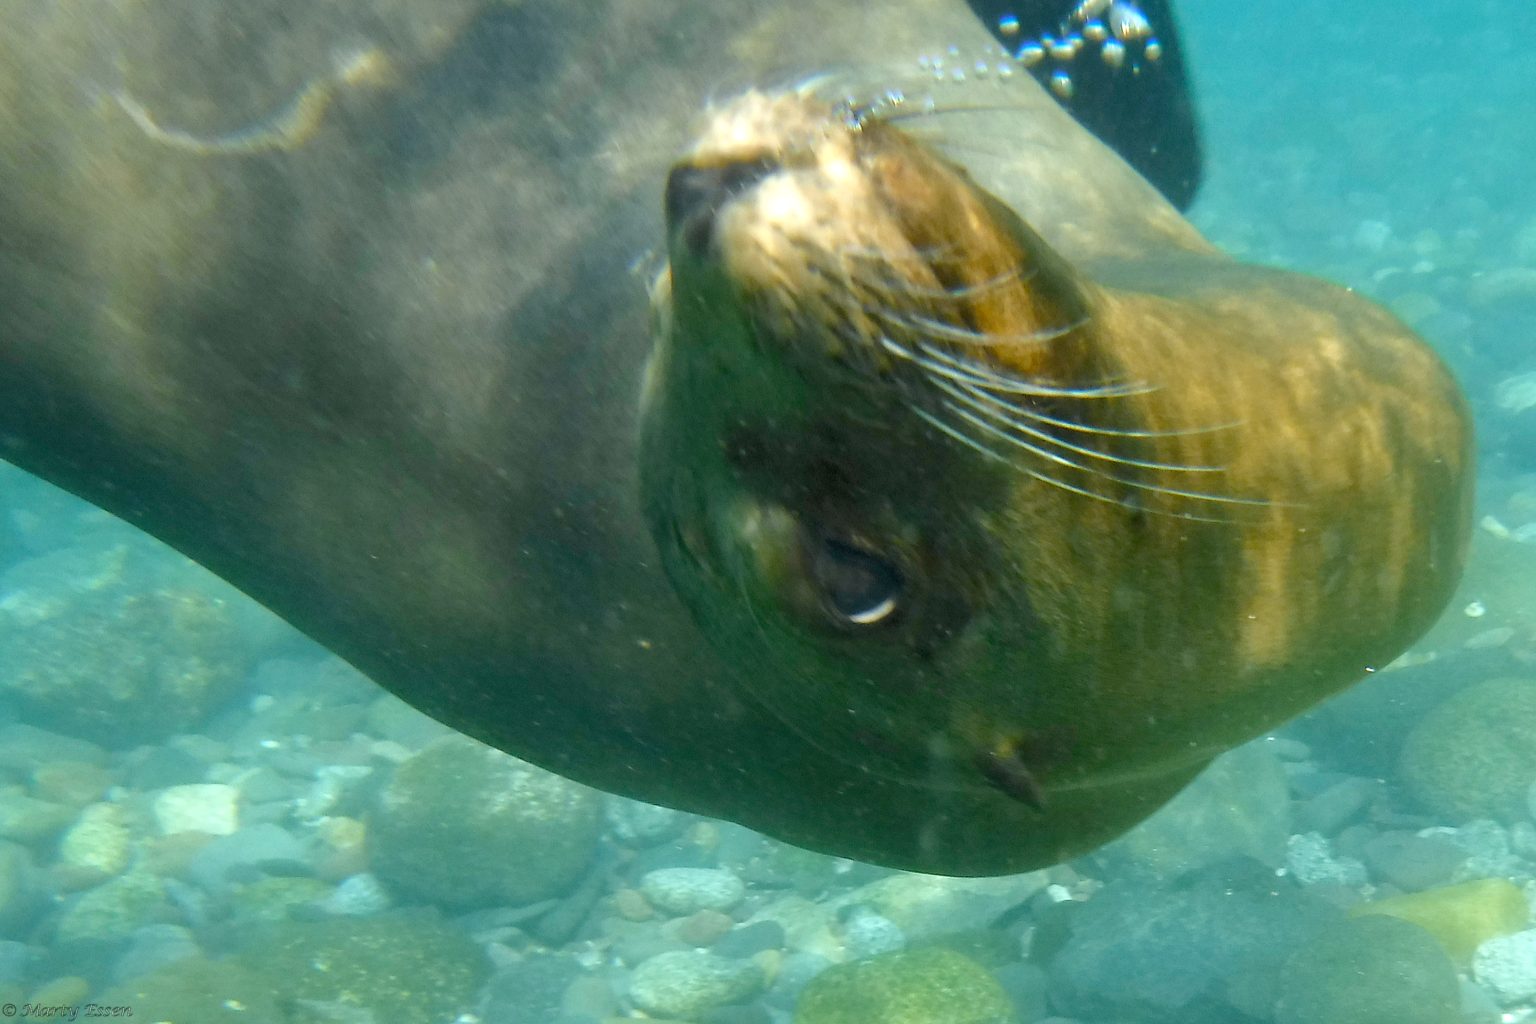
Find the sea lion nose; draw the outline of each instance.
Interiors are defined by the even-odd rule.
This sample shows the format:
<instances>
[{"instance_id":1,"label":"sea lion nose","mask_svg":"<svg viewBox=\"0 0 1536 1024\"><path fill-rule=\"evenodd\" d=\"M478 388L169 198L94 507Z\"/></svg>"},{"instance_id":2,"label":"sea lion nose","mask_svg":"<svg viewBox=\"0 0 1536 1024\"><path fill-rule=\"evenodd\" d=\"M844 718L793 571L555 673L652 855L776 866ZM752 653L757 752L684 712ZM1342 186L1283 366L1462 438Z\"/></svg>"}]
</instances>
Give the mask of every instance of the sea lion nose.
<instances>
[{"instance_id":1,"label":"sea lion nose","mask_svg":"<svg viewBox=\"0 0 1536 1024\"><path fill-rule=\"evenodd\" d=\"M677 164L669 172L664 193L664 212L670 233L678 234L692 252L701 254L708 246L715 217L731 199L745 192L775 170L777 165L766 157L714 165Z\"/></svg>"}]
</instances>

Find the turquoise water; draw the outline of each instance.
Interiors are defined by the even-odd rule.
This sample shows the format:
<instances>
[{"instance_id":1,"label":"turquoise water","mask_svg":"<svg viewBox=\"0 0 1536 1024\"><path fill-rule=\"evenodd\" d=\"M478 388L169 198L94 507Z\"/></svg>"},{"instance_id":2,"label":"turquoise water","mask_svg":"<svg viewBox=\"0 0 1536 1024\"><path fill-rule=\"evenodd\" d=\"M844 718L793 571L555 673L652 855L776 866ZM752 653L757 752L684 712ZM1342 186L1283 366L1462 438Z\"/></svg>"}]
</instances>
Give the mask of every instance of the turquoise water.
<instances>
[{"instance_id":1,"label":"turquoise water","mask_svg":"<svg viewBox=\"0 0 1536 1024\"><path fill-rule=\"evenodd\" d=\"M403 705L233 592L113 519L11 468L0 466L0 614L7 615L0 696L0 1000L35 1018L52 1008L129 1007L135 1020L588 1023L635 1015L712 1024L791 1020L808 980L834 963L916 950L890 974L932 997L913 1018L881 1002L897 982L875 973L841 1010L802 1023L974 1024L1064 1018L1085 1024L1524 1021L1536 1015L1536 949L1529 906L1536 850L1536 349L1536 96L1517 8L1491 3L1412 9L1304 2L1245 6L1191 0L1179 7L1207 142L1207 181L1190 218L1215 241L1242 256L1334 278L1385 302L1423 333L1458 371L1479 418L1481 460L1474 565L1442 624L1402 664L1223 762L1150 823L1103 851L1032 876L974 883L918 878L791 848L737 826L598 795L478 749ZM1427 891L1439 900L1397 905L1416 925L1348 913L1375 900Z\"/></svg>"}]
</instances>

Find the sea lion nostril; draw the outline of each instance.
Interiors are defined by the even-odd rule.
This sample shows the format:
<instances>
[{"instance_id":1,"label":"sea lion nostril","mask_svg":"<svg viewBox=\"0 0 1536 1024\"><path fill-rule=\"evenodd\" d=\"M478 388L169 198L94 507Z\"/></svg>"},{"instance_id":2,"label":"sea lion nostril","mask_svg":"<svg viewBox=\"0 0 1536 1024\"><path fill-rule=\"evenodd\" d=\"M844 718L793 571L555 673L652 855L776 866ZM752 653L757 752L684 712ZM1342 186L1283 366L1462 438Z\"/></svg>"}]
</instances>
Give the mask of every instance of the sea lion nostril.
<instances>
[{"instance_id":1,"label":"sea lion nostril","mask_svg":"<svg viewBox=\"0 0 1536 1024\"><path fill-rule=\"evenodd\" d=\"M664 193L664 213L669 227L673 230L682 229L687 243L696 251L701 250L708 239L709 226L720 209L732 198L746 191L778 168L775 162L765 157L716 165L700 166L686 163L675 165L668 175Z\"/></svg>"}]
</instances>

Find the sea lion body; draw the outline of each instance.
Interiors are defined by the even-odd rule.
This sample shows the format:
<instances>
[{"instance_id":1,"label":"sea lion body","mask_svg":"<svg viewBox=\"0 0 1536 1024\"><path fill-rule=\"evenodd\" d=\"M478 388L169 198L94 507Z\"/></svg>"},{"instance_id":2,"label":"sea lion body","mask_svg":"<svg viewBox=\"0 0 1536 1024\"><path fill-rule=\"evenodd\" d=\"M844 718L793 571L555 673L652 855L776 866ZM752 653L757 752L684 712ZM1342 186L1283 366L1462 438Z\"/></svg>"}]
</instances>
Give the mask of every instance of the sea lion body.
<instances>
[{"instance_id":1,"label":"sea lion body","mask_svg":"<svg viewBox=\"0 0 1536 1024\"><path fill-rule=\"evenodd\" d=\"M740 821L804 846L921 870L976 874L1018 870L1092 847L1149 813L1197 769L1102 774L1103 788L1047 791L1045 814L994 785L915 782L895 771L865 771L760 700L761 672L713 653L672 591L640 514L636 404L649 345L643 265L665 236L659 197L669 164L685 149L704 97L749 77L985 47L987 34L958 0L905 0L872 20L861 7L793 1L634 6L531 2L359 0L323 5L164 3L110 9L39 0L0 25L0 184L0 455L128 519L212 569L398 694L458 729L590 785ZM1121 258L1145 271L1149 250L1208 250L1167 204L1032 86L1012 94L1006 152L1049 151L1009 196L1024 223L1051 223L1050 245L1080 268ZM1239 700L1217 745L1274 718L1271 706L1248 719ZM993 773L1023 793L1030 784L1005 757ZM1137 734L1128 719L1113 740Z\"/></svg>"},{"instance_id":2,"label":"sea lion body","mask_svg":"<svg viewBox=\"0 0 1536 1024\"><path fill-rule=\"evenodd\" d=\"M1154 203L1125 212L1119 248L1106 257L1083 243L1073 206L1044 210L1028 225L1012 213L1041 159L1023 154L999 178L1021 192L987 193L965 172L857 103L786 94L748 96L718 112L672 180L671 268L659 291L661 335L647 397L644 466L648 514L672 576L710 635L734 660L773 667L754 676L754 692L813 742L865 770L940 788L997 787L1038 808L1047 830L1057 794L1188 771L1391 660L1434 620L1458 578L1469 533L1471 447L1467 408L1437 357L1393 316L1347 290L1295 274L1240 264L1211 249ZM1138 235L1150 241L1135 255L1124 242Z\"/></svg>"}]
</instances>

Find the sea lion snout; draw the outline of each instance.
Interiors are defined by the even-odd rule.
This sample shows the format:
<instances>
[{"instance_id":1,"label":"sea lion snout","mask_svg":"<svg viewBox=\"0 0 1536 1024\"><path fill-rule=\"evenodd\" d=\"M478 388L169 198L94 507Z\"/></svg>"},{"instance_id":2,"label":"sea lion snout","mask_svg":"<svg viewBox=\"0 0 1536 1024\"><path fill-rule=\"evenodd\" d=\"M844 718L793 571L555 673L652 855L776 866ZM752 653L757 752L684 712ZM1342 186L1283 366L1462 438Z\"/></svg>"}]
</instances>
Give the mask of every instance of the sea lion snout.
<instances>
[{"instance_id":1,"label":"sea lion snout","mask_svg":"<svg viewBox=\"0 0 1536 1024\"><path fill-rule=\"evenodd\" d=\"M706 251L712 236L715 217L728 202L777 170L777 163L766 156L714 165L702 165L686 162L675 165L668 174L664 195L664 214L669 230L695 255L701 255Z\"/></svg>"}]
</instances>

